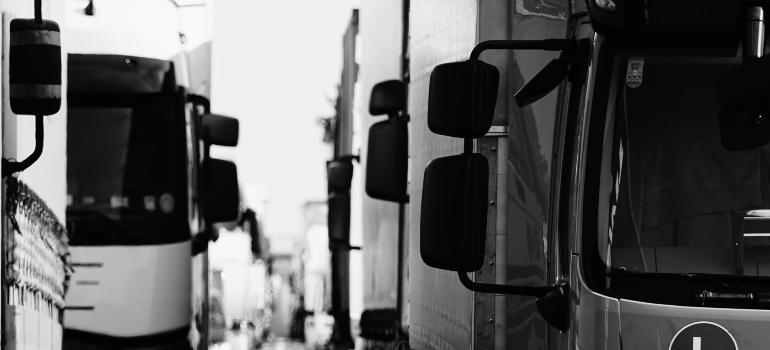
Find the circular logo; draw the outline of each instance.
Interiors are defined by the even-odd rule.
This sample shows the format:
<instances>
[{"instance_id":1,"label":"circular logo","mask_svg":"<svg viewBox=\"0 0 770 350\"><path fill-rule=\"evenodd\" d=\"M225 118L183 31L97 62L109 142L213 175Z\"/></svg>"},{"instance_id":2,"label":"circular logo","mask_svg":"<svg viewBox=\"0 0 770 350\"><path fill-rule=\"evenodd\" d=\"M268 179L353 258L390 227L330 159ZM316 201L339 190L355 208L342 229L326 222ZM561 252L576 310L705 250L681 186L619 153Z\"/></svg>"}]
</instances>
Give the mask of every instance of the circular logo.
<instances>
[{"instance_id":1,"label":"circular logo","mask_svg":"<svg viewBox=\"0 0 770 350\"><path fill-rule=\"evenodd\" d=\"M174 199L172 195L167 193L164 193L160 198L160 206L163 211L163 212L168 213L172 212L174 208Z\"/></svg>"},{"instance_id":2,"label":"circular logo","mask_svg":"<svg viewBox=\"0 0 770 350\"><path fill-rule=\"evenodd\" d=\"M738 350L737 344L733 336L722 326L711 322L702 321L693 323L688 325L683 328L675 335L669 348L671 350Z\"/></svg>"}]
</instances>

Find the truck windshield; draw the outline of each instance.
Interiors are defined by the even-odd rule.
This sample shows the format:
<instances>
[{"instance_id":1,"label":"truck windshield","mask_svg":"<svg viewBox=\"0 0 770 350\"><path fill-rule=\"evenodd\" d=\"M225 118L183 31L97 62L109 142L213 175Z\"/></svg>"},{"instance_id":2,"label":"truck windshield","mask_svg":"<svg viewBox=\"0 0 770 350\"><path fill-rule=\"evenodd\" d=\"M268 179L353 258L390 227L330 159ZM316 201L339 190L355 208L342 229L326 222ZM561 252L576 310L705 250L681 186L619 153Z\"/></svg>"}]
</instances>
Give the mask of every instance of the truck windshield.
<instances>
[{"instance_id":1,"label":"truck windshield","mask_svg":"<svg viewBox=\"0 0 770 350\"><path fill-rule=\"evenodd\" d=\"M598 253L611 273L640 272L644 273L737 275L770 277L770 220L762 209L770 209L770 146L746 151L728 151L721 144L718 120L719 107L715 94L714 82L721 74L740 65L740 58L666 57L621 50L615 61L614 76L608 104L603 151L599 217Z\"/></svg>"},{"instance_id":2,"label":"truck windshield","mask_svg":"<svg viewBox=\"0 0 770 350\"><path fill-rule=\"evenodd\" d=\"M131 94L115 96L71 95L68 102L68 163L67 170L68 192L67 217L94 222L93 230L89 230L89 224L77 223L72 244L147 244L160 242L154 229L147 229L148 222L185 220L187 212L184 186L186 177L184 131L184 116L180 116L174 94ZM109 230L116 230L120 239L110 238ZM166 231L165 236L174 235ZM145 225L135 226L143 221Z\"/></svg>"}]
</instances>

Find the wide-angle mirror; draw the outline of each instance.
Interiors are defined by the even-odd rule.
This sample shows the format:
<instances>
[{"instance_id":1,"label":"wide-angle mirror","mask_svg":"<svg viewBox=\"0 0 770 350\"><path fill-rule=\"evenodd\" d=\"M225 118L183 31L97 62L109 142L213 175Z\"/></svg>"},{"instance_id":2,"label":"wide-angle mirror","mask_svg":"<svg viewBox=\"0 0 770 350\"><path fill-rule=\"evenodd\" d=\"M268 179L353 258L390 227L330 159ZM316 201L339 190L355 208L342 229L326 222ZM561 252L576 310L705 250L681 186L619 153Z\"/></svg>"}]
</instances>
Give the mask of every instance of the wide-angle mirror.
<instances>
[{"instance_id":1,"label":"wide-angle mirror","mask_svg":"<svg viewBox=\"0 0 770 350\"><path fill-rule=\"evenodd\" d=\"M240 202L237 172L237 167L233 162L211 158L204 160L203 168L207 173L202 187L201 200L201 213L204 219L208 222L213 223L233 221L238 219Z\"/></svg>"},{"instance_id":2,"label":"wide-angle mirror","mask_svg":"<svg viewBox=\"0 0 770 350\"><path fill-rule=\"evenodd\" d=\"M452 271L469 272L479 270L483 264L484 246L486 231L486 223L489 168L487 159L481 154L462 154L433 159L426 167L423 185L420 225L420 254L424 262L431 267Z\"/></svg>"},{"instance_id":3,"label":"wide-angle mirror","mask_svg":"<svg viewBox=\"0 0 770 350\"><path fill-rule=\"evenodd\" d=\"M408 139L408 121L404 119L391 119L372 125L369 132L367 156L366 161L366 182L365 186L366 192L371 198L401 203L409 202L409 197L407 193Z\"/></svg>"}]
</instances>

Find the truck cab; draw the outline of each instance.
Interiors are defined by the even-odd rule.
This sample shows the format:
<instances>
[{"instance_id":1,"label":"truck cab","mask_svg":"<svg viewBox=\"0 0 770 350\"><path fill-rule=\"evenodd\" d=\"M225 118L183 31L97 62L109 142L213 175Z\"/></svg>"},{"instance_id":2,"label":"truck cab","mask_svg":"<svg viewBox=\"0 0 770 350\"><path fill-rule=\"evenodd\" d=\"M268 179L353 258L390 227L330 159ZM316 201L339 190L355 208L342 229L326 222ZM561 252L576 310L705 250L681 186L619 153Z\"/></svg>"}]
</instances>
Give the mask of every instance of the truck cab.
<instances>
[{"instance_id":1,"label":"truck cab","mask_svg":"<svg viewBox=\"0 0 770 350\"><path fill-rule=\"evenodd\" d=\"M459 281L474 293L475 308L504 300L506 306L488 323L506 329L503 337L474 321L475 348L487 344L556 349L761 349L770 314L770 271L766 262L770 253L768 177L767 84L764 17L770 3L734 1L695 5L687 2L590 0L568 4L558 11L527 2L516 8L517 17L510 40L481 41L469 54L469 60L438 65L431 72L427 121L429 132L464 140L464 153L431 159L424 170L419 231L421 260L430 267L457 272ZM513 63L498 69L501 54L488 53L497 50L512 52Z\"/></svg>"}]
</instances>

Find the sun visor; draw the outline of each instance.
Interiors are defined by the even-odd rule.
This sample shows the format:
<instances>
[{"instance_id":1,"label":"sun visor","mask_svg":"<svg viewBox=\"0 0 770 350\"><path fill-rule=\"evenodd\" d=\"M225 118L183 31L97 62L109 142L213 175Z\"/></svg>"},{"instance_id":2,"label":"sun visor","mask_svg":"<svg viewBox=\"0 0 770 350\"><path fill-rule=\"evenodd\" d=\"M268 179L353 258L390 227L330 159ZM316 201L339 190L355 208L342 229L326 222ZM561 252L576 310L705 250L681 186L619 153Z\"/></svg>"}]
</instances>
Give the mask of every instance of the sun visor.
<instances>
[{"instance_id":1,"label":"sun visor","mask_svg":"<svg viewBox=\"0 0 770 350\"><path fill-rule=\"evenodd\" d=\"M615 43L620 46L629 45L638 50L654 50L658 54L666 54L666 50L679 54L686 53L694 55L725 56L734 56L740 40L738 22L738 17L743 0L708 1L697 2L662 0L586 0L592 26L596 32L615 39Z\"/></svg>"},{"instance_id":2,"label":"sun visor","mask_svg":"<svg viewBox=\"0 0 770 350\"><path fill-rule=\"evenodd\" d=\"M176 83L173 63L169 61L140 57L120 55L99 55L69 54L67 66L68 72L68 92L84 94L143 93L175 92Z\"/></svg>"}]
</instances>

